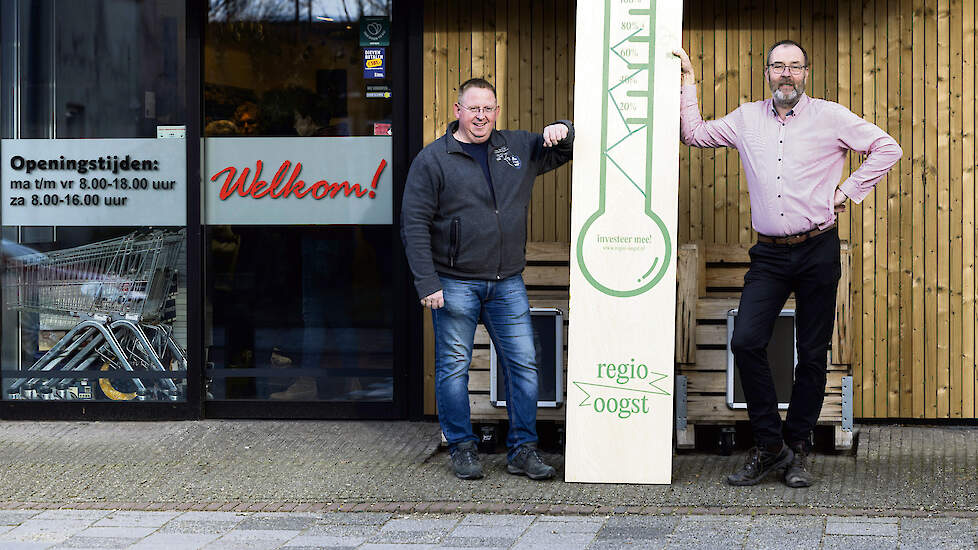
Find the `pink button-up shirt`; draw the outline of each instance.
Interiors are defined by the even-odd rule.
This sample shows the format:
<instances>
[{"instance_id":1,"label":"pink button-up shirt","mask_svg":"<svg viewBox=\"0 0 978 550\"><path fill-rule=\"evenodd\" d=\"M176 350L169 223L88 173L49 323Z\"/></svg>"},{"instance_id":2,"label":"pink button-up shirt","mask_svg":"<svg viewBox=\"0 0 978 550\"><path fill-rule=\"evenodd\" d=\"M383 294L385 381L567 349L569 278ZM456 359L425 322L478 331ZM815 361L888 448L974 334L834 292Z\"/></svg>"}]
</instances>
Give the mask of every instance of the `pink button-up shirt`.
<instances>
[{"instance_id":1,"label":"pink button-up shirt","mask_svg":"<svg viewBox=\"0 0 978 550\"><path fill-rule=\"evenodd\" d=\"M839 187L854 203L860 203L879 181L902 156L902 150L896 141L881 129L834 102L811 98L804 94L784 120L776 112L771 99L744 104L726 116L714 121L703 121L698 108L695 85L682 86L680 128L682 143L697 147L733 147L739 151L749 190L753 228L760 234L771 236L787 236L831 226L836 220L833 198L849 149L869 156Z\"/></svg>"}]
</instances>

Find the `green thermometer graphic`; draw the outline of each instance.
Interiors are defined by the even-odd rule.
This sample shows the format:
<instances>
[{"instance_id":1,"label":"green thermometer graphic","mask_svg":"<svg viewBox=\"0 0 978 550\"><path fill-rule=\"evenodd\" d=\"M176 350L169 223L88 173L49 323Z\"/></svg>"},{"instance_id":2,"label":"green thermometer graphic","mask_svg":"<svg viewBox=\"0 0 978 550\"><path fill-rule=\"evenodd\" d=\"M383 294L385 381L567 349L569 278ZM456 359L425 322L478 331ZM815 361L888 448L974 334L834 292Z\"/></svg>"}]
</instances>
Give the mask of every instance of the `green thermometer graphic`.
<instances>
[{"instance_id":1,"label":"green thermometer graphic","mask_svg":"<svg viewBox=\"0 0 978 550\"><path fill-rule=\"evenodd\" d=\"M577 239L576 256L582 275L594 288L607 295L621 297L637 296L653 288L667 271L672 252L672 244L667 226L652 208L653 142L652 109L654 90L655 0L605 0L603 46L602 114L599 159L599 198L597 208L583 224Z\"/></svg>"}]
</instances>

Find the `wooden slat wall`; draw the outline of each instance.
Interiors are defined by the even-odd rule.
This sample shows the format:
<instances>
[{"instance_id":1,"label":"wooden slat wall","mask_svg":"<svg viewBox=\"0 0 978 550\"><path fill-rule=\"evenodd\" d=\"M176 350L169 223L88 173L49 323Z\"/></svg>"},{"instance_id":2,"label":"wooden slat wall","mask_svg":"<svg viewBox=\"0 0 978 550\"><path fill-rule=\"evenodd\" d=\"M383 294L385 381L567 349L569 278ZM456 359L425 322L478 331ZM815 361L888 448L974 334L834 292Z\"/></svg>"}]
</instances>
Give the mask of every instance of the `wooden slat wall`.
<instances>
[{"instance_id":1,"label":"wooden slat wall","mask_svg":"<svg viewBox=\"0 0 978 550\"><path fill-rule=\"evenodd\" d=\"M855 415L867 418L976 418L976 280L975 169L976 155L975 0L801 0L790 5L769 0L685 0L683 45L690 54L697 74L700 109L706 120L722 116L743 102L762 99L770 95L762 74L767 46L783 37L801 41L810 53L809 95L836 101L888 131L902 146L906 155L862 205L851 205L840 221L841 236L853 244L852 287ZM425 79L425 141L438 137L451 119L457 84L481 70L498 87L503 108L497 127L537 129L552 118L572 117L575 7L573 0L498 0L461 6L449 0L426 0ZM680 148L679 242L748 243L754 241L745 181L737 151ZM569 242L570 169L566 167L549 177L541 178L534 192L529 227L531 242ZM859 166L862 158L852 154L842 177Z\"/></svg>"}]
</instances>

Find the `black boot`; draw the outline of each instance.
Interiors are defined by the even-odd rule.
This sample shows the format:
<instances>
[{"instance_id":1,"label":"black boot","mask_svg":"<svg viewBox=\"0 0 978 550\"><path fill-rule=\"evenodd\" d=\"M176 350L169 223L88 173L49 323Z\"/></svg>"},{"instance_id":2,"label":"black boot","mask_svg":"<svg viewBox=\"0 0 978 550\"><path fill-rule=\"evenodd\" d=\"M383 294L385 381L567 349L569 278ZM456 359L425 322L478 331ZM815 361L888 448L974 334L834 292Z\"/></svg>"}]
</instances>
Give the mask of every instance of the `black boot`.
<instances>
[{"instance_id":1,"label":"black boot","mask_svg":"<svg viewBox=\"0 0 978 550\"><path fill-rule=\"evenodd\" d=\"M788 487L795 488L800 488L812 486L813 478L807 467L807 460L808 452L805 442L791 443L790 447L794 455L792 460L786 469L784 477L784 482Z\"/></svg>"},{"instance_id":2,"label":"black boot","mask_svg":"<svg viewBox=\"0 0 978 550\"><path fill-rule=\"evenodd\" d=\"M757 447L753 448L749 451L744 465L741 469L726 477L728 484L736 486L748 486L757 484L770 472L787 466L793 460L793 453L791 449L782 443L781 451L773 452Z\"/></svg>"}]
</instances>

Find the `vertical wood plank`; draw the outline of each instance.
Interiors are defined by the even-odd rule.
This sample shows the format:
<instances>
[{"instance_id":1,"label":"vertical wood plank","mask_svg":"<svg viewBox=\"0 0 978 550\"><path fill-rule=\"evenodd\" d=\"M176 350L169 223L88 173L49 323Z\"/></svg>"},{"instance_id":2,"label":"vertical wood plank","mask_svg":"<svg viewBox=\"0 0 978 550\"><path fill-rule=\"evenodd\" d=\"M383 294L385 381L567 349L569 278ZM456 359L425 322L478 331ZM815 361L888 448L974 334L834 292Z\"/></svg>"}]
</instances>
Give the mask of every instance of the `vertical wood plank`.
<instances>
[{"instance_id":1,"label":"vertical wood plank","mask_svg":"<svg viewBox=\"0 0 978 550\"><path fill-rule=\"evenodd\" d=\"M446 55L447 59L446 68L447 88L448 92L442 105L445 109L444 126L454 119L452 105L456 102L460 81L460 64L461 52L459 38L459 20L456 3L450 2L442 5L445 15L447 40L446 44L447 50Z\"/></svg>"},{"instance_id":2,"label":"vertical wood plank","mask_svg":"<svg viewBox=\"0 0 978 550\"><path fill-rule=\"evenodd\" d=\"M869 417L877 417L875 395L881 384L880 371L876 368L875 307L875 213L875 193L862 202L857 226L861 229L862 299L862 330L861 334L863 354L863 374L865 383L863 389L864 406L863 415ZM876 65L875 0L865 0L863 4L862 30L863 38L862 61L862 72L861 76L863 93L862 102L863 118L875 122L875 69Z\"/></svg>"},{"instance_id":3,"label":"vertical wood plank","mask_svg":"<svg viewBox=\"0 0 978 550\"><path fill-rule=\"evenodd\" d=\"M473 17L473 12L468 5L458 6L458 29L459 51L459 84L473 77ZM481 24L481 3L478 15Z\"/></svg>"},{"instance_id":4,"label":"vertical wood plank","mask_svg":"<svg viewBox=\"0 0 978 550\"><path fill-rule=\"evenodd\" d=\"M837 35L838 63L836 79L838 91L837 96L838 102L846 108L851 108L851 95L850 76L852 53L850 45L850 0L838 0L837 7ZM851 242L850 227L850 214L854 206L850 206L847 210L838 216L840 238ZM843 173L848 173L848 159Z\"/></svg>"},{"instance_id":5,"label":"vertical wood plank","mask_svg":"<svg viewBox=\"0 0 978 550\"><path fill-rule=\"evenodd\" d=\"M497 24L496 20L497 0L486 0L483 10L483 52L486 77L497 88L497 104L499 100L499 90L500 76L498 72L496 59L497 41L499 37L496 26Z\"/></svg>"},{"instance_id":6,"label":"vertical wood plank","mask_svg":"<svg viewBox=\"0 0 978 550\"><path fill-rule=\"evenodd\" d=\"M759 45L752 41L753 25L759 10L756 0L748 0L740 11L739 38L739 57L740 61L739 76L739 91L737 106L752 101L752 85L754 76L753 65L756 55L755 48ZM751 243L750 206L746 176L739 155L732 155L738 177L737 182L737 193L734 202L736 206L736 214L731 216L737 226L730 233L732 242L743 243Z\"/></svg>"},{"instance_id":7,"label":"vertical wood plank","mask_svg":"<svg viewBox=\"0 0 978 550\"><path fill-rule=\"evenodd\" d=\"M925 276L926 286L925 295L931 299L926 301L925 336L926 371L925 388L926 407L925 416L934 419L938 414L938 364L940 331L938 329L938 301L937 297L938 277L937 253L938 243L938 187L940 183L937 176L938 136L938 93L933 92L938 89L938 55L937 48L925 48L925 90L930 90L926 97L925 116L925 161L927 167L924 180L925 196ZM931 44L938 44L937 0L927 0L925 12L925 39Z\"/></svg>"},{"instance_id":8,"label":"vertical wood plank","mask_svg":"<svg viewBox=\"0 0 978 550\"><path fill-rule=\"evenodd\" d=\"M887 245L888 241L886 207L889 190L890 178L886 176L878 185L872 197L874 205L872 223L874 227L874 297L873 304L876 388L875 393L875 413L877 417L886 417L887 413L889 374L889 362L886 338L888 326L888 312L886 308L888 290L887 263ZM874 32L875 55L874 77L875 95L873 102L876 124L888 132L888 122L886 114L887 100L888 47L887 34L887 0L876 0L874 22Z\"/></svg>"},{"instance_id":9,"label":"vertical wood plank","mask_svg":"<svg viewBox=\"0 0 978 550\"><path fill-rule=\"evenodd\" d=\"M555 0L538 0L543 6L542 29L543 85L542 96L543 118L541 123L532 130L539 133L544 127L556 120L556 54L555 50L556 38L555 30L556 19ZM555 172L551 171L544 175L542 182L538 180L536 187L543 183L544 215L543 241L552 242L556 240L556 187Z\"/></svg>"},{"instance_id":10,"label":"vertical wood plank","mask_svg":"<svg viewBox=\"0 0 978 550\"><path fill-rule=\"evenodd\" d=\"M471 59L470 78L480 77L492 82L491 75L488 74L484 45L485 39L484 10L489 6L483 2L470 4L462 9L468 19L468 27L471 38Z\"/></svg>"},{"instance_id":11,"label":"vertical wood plank","mask_svg":"<svg viewBox=\"0 0 978 550\"><path fill-rule=\"evenodd\" d=\"M494 39L493 43L495 66L495 84L497 92L497 101L501 108L497 116L497 127L501 129L510 129L508 110L510 106L508 99L510 78L508 58L510 46L508 22L509 24L507 0L495 0L495 8L493 17Z\"/></svg>"},{"instance_id":12,"label":"vertical wood plank","mask_svg":"<svg viewBox=\"0 0 978 550\"><path fill-rule=\"evenodd\" d=\"M555 32L556 73L555 77L556 109L555 119L572 119L573 115L568 100L572 87L567 51L573 47L573 40L569 39L569 26L568 22L575 10L573 4L565 0L557 0L558 7L556 11ZM570 165L565 165L557 170L555 176L555 183L556 193L555 240L559 242L570 242Z\"/></svg>"},{"instance_id":13,"label":"vertical wood plank","mask_svg":"<svg viewBox=\"0 0 978 550\"><path fill-rule=\"evenodd\" d=\"M925 268L926 245L924 204L927 199L926 180L928 172L926 154L926 116L925 91L928 81L925 64L924 45L927 34L925 28L927 18L925 14L925 0L912 0L913 67L912 114L913 139L912 144L912 216L913 224L912 264L913 370L913 416L919 418L926 417L929 406L927 380L929 376L927 365L929 354L925 353L927 311L925 303L925 297L928 289Z\"/></svg>"},{"instance_id":14,"label":"vertical wood plank","mask_svg":"<svg viewBox=\"0 0 978 550\"><path fill-rule=\"evenodd\" d=\"M703 149L687 147L690 160L690 181L689 198L690 204L689 241L704 240L703 226L704 222L703 205L704 194L703 185ZM705 95L704 88L706 84L703 76L703 0L692 0L689 18L691 22L691 29L689 33L690 45L688 52L697 80L696 85L698 106L702 112L702 108Z\"/></svg>"},{"instance_id":15,"label":"vertical wood plank","mask_svg":"<svg viewBox=\"0 0 978 550\"><path fill-rule=\"evenodd\" d=\"M794 11L799 12L799 20L798 41L805 49L809 54L809 75L806 85L809 96L822 97L822 95L816 92L824 77L818 64L823 62L815 59L814 54L818 49L814 42L814 25L816 24L813 17L813 0L798 0L797 6Z\"/></svg>"},{"instance_id":16,"label":"vertical wood plank","mask_svg":"<svg viewBox=\"0 0 978 550\"><path fill-rule=\"evenodd\" d=\"M744 6L739 2L728 2L725 25L728 30L726 42L727 46L728 74L732 75L727 80L727 91L725 115L739 107L740 87L741 79L746 78L745 62L741 47L741 36L745 33L740 21ZM740 193L740 162L739 155L736 149L730 148L726 156L727 192L725 201L726 219L726 242L731 243L739 242L739 233L740 211L739 205Z\"/></svg>"},{"instance_id":17,"label":"vertical wood plank","mask_svg":"<svg viewBox=\"0 0 978 550\"><path fill-rule=\"evenodd\" d=\"M520 68L522 63L520 29L521 20L518 9L520 0L508 0L506 9L507 15L507 33L508 37L507 44L507 95L506 104L502 109L507 118L508 129L520 129L520 96L522 92L520 84Z\"/></svg>"},{"instance_id":18,"label":"vertical wood plank","mask_svg":"<svg viewBox=\"0 0 978 550\"><path fill-rule=\"evenodd\" d=\"M544 123L544 58L547 53L543 44L544 26L544 2L532 2L531 28L532 46L531 60L532 58L531 89L532 104L530 108L531 114L529 128L526 128L527 120L522 120L525 129L536 132L542 131ZM537 242L545 240L545 207L546 197L544 191L544 179L538 177L532 190L531 213L532 228L530 240Z\"/></svg>"},{"instance_id":19,"label":"vertical wood plank","mask_svg":"<svg viewBox=\"0 0 978 550\"><path fill-rule=\"evenodd\" d=\"M950 109L949 68L950 62L949 25L949 0L939 0L937 8L937 107L938 111L937 130L937 209L938 213L937 228L937 341L938 355L937 359L938 391L937 415L940 419L949 417L950 411L950 252L949 234L950 230Z\"/></svg>"},{"instance_id":20,"label":"vertical wood plank","mask_svg":"<svg viewBox=\"0 0 978 550\"><path fill-rule=\"evenodd\" d=\"M831 101L840 101L839 66L842 60L840 29L838 18L843 14L836 0L825 0L823 15L825 19L825 40L826 63L825 69L826 81L825 98ZM849 12L846 8L846 18Z\"/></svg>"},{"instance_id":21,"label":"vertical wood plank","mask_svg":"<svg viewBox=\"0 0 978 550\"><path fill-rule=\"evenodd\" d=\"M518 12L520 35L520 64L519 87L520 91L518 128L525 130L533 130L533 97L532 93L533 79L533 54L534 44L532 38L532 7L530 2L518 1L516 5ZM537 240L533 232L533 226L538 225L542 226L542 219L538 222L536 218L543 215L536 210L540 200L531 200L531 205L528 212L527 233L529 241ZM535 193L532 199L536 199Z\"/></svg>"},{"instance_id":22,"label":"vertical wood plank","mask_svg":"<svg viewBox=\"0 0 978 550\"><path fill-rule=\"evenodd\" d=\"M887 346L887 417L898 417L900 413L900 296L900 254L901 228L899 223L901 202L900 185L901 181L899 164L890 171L887 177L887 195L885 199L885 211L879 214L887 232L886 263L887 292L884 298L887 322L885 345ZM887 130L895 139L899 139L900 121L900 68L901 64L900 37L900 19L899 0L889 0L886 10L887 36L887 69L886 104Z\"/></svg>"},{"instance_id":23,"label":"vertical wood plank","mask_svg":"<svg viewBox=\"0 0 978 550\"><path fill-rule=\"evenodd\" d=\"M423 143L427 144L435 139L436 128L435 119L437 113L435 109L429 109L428 106L436 106L436 85L435 81L436 71L436 39L440 34L436 31L435 18L435 7L434 0L425 0L424 10L423 56L424 61L423 76L424 80L423 87L423 103L425 107L423 117Z\"/></svg>"},{"instance_id":24,"label":"vertical wood plank","mask_svg":"<svg viewBox=\"0 0 978 550\"><path fill-rule=\"evenodd\" d=\"M726 27L726 8L729 2L719 1L714 3L713 21L714 41L714 119L719 119L727 114L726 100L728 87L730 80L730 72L727 62L726 41L728 34ZM715 182L714 195L714 238L716 243L727 243L726 222L728 210L727 205L727 159L729 148L717 148L712 150L714 155Z\"/></svg>"},{"instance_id":25,"label":"vertical wood plank","mask_svg":"<svg viewBox=\"0 0 978 550\"><path fill-rule=\"evenodd\" d=\"M949 214L949 289L950 311L949 354L950 382L950 407L949 414L951 418L961 418L963 403L963 374L964 370L962 348L962 276L962 232L963 220L962 203L963 199L962 180L962 108L962 23L963 11L962 0L951 0L949 7L949 83L950 89L949 136L950 140L949 159L949 193L950 197Z\"/></svg>"},{"instance_id":26,"label":"vertical wood plank","mask_svg":"<svg viewBox=\"0 0 978 550\"><path fill-rule=\"evenodd\" d=\"M916 69L913 63L913 29L912 0L900 0L901 53L900 78L900 134L898 139L905 153L899 165L900 179L900 288L900 417L913 418L914 387L913 340L914 329L913 306L913 213L913 139L912 135L913 121L913 80Z\"/></svg>"},{"instance_id":27,"label":"vertical wood plank","mask_svg":"<svg viewBox=\"0 0 978 550\"><path fill-rule=\"evenodd\" d=\"M690 234L692 213L691 213L689 192L690 186L690 147L681 144L679 148L679 160L680 164L679 175L679 195L678 199L679 217L677 225L677 249L691 240ZM692 30L691 11L694 7L691 2L684 5L682 29L682 48L692 59L695 55L690 40Z\"/></svg>"},{"instance_id":28,"label":"vertical wood plank","mask_svg":"<svg viewBox=\"0 0 978 550\"><path fill-rule=\"evenodd\" d=\"M962 163L963 168L962 179L963 202L962 207L962 257L963 261L962 306L962 416L966 418L974 418L976 414L975 396L976 358L975 352L976 340L975 328L977 323L975 305L976 292L975 275L976 242L975 237L975 199L976 129L975 104L976 24L975 2L965 1L963 7L963 14L961 18L963 29L962 68L963 108Z\"/></svg>"},{"instance_id":29,"label":"vertical wood plank","mask_svg":"<svg viewBox=\"0 0 978 550\"><path fill-rule=\"evenodd\" d=\"M715 26L714 17L716 0L704 0L702 16L703 34L703 41L702 92L701 112L703 120L712 120L716 118L714 109L715 101L715 90L717 85L714 56L715 50ZM715 165L716 149L701 149L703 167L702 190L702 204L707 208L702 217L703 233L703 239L708 242L720 242L716 239L715 226L715 213L717 206L715 201L716 175Z\"/></svg>"},{"instance_id":30,"label":"vertical wood plank","mask_svg":"<svg viewBox=\"0 0 978 550\"><path fill-rule=\"evenodd\" d=\"M864 360L863 334L864 318L863 296L864 284L863 261L864 249L862 225L862 206L854 206L850 209L850 234L854 245L852 265L853 269L852 302L853 306L854 364L854 403L856 416L871 417L873 405L873 384L871 367L866 366ZM863 61L864 57L863 4L857 0L850 3L850 25L852 52L850 67L850 109L859 116L864 115L863 100ZM849 167L851 171L859 162L857 154L849 153Z\"/></svg>"},{"instance_id":31,"label":"vertical wood plank","mask_svg":"<svg viewBox=\"0 0 978 550\"><path fill-rule=\"evenodd\" d=\"M826 28L824 0L813 0L811 7L810 20L807 25L803 17L803 38L809 43L805 46L810 53L810 73L809 96L826 99L826 67L828 63L829 56L827 56L825 38Z\"/></svg>"}]
</instances>

